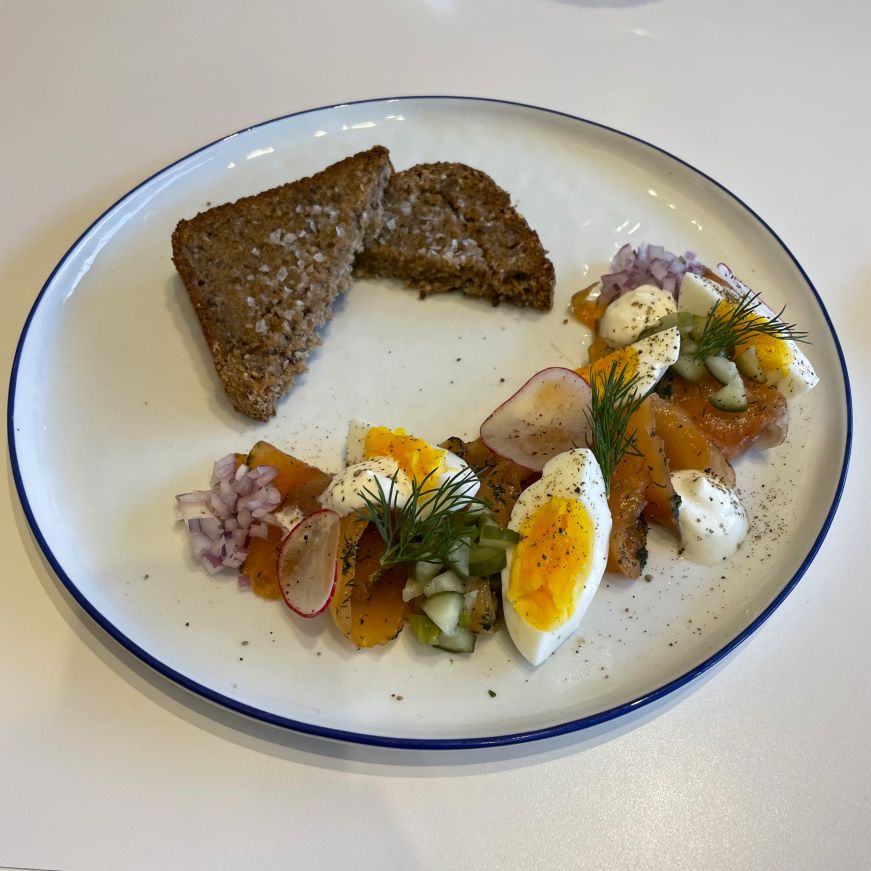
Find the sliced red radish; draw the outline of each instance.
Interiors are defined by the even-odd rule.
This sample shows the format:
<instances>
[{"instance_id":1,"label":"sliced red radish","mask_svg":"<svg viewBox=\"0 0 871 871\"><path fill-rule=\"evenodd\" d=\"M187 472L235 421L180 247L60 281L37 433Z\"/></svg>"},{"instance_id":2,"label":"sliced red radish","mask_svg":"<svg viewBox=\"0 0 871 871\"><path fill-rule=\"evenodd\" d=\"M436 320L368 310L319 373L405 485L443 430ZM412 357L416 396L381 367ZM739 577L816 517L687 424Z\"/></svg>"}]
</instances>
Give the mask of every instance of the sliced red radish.
<instances>
[{"instance_id":1,"label":"sliced red radish","mask_svg":"<svg viewBox=\"0 0 871 871\"><path fill-rule=\"evenodd\" d=\"M586 381L573 370L559 367L551 367L540 371L530 378L514 395L501 405L485 420L480 429L481 439L491 451L530 470L541 471L548 460L560 453L575 447L586 447L587 423L585 413L590 401L591 390Z\"/></svg>"},{"instance_id":2,"label":"sliced red radish","mask_svg":"<svg viewBox=\"0 0 871 871\"><path fill-rule=\"evenodd\" d=\"M323 509L306 516L284 538L278 554L278 577L283 598L289 608L302 617L310 618L316 616L325 610L332 597L336 587L340 533L340 517L335 511Z\"/></svg>"}]
</instances>

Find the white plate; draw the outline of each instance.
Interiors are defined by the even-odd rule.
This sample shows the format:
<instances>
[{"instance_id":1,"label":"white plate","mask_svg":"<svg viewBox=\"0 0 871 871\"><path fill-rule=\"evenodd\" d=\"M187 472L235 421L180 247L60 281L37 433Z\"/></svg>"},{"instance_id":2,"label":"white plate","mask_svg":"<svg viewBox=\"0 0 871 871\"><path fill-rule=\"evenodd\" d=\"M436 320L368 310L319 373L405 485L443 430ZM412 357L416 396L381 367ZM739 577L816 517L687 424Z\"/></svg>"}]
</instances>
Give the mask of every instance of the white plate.
<instances>
[{"instance_id":1,"label":"white plate","mask_svg":"<svg viewBox=\"0 0 871 871\"><path fill-rule=\"evenodd\" d=\"M9 433L15 479L32 530L63 584L101 625L143 660L193 691L245 714L305 732L368 743L429 748L512 743L578 729L626 712L671 691L716 661L762 622L807 568L831 520L843 482L850 442L849 391L841 352L820 299L785 245L751 210L712 180L657 148L593 123L532 107L457 98L406 98L336 106L271 121L207 146L149 179L108 210L76 243L46 283L23 330L11 382ZM538 368L584 362L587 334L564 314L571 293L595 279L620 244L645 240L696 253L709 264L723 260L813 337L809 353L822 384L794 405L788 444L738 462L739 481L753 526L749 543L733 560L712 570L677 560L673 542L655 535L646 582L607 576L577 636L536 670L522 662L504 631L483 640L472 657L417 648L408 636L382 649L356 653L325 617L309 622L237 588L235 580L210 579L191 559L183 526L173 523L174 494L207 485L213 459L264 438L311 462L337 469L350 416L408 429L433 441L454 434L471 437L486 414ZM177 221L207 207L302 176L378 142L389 147L397 169L432 160L462 161L485 170L507 189L551 253L558 279L555 308L548 314L486 305L453 295L418 300L416 293L389 284L358 282L338 306L320 349L271 422L259 425L235 413L222 393L203 339L170 258L170 235Z\"/></svg>"}]
</instances>

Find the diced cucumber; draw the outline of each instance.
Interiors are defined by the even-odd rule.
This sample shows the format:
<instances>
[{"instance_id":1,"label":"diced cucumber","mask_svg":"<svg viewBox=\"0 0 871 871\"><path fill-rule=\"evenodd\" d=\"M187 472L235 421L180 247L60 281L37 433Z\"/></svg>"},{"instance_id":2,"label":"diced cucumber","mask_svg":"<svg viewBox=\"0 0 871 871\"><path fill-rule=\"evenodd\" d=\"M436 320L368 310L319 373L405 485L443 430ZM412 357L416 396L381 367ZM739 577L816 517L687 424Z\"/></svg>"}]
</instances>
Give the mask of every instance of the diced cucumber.
<instances>
[{"instance_id":1,"label":"diced cucumber","mask_svg":"<svg viewBox=\"0 0 871 871\"><path fill-rule=\"evenodd\" d=\"M477 638L476 634L467 629L458 626L452 633L443 633L439 635L436 646L447 651L457 653L470 653L474 651Z\"/></svg>"},{"instance_id":2,"label":"diced cucumber","mask_svg":"<svg viewBox=\"0 0 871 871\"><path fill-rule=\"evenodd\" d=\"M446 592L464 593L466 588L464 580L451 570L448 570L437 575L426 583L423 588L423 592L426 597L430 597L439 593Z\"/></svg>"},{"instance_id":3,"label":"diced cucumber","mask_svg":"<svg viewBox=\"0 0 871 871\"><path fill-rule=\"evenodd\" d=\"M406 602L410 601L424 594L424 590L426 582L422 580L416 580L412 578L408 578L402 592L402 599Z\"/></svg>"},{"instance_id":4,"label":"diced cucumber","mask_svg":"<svg viewBox=\"0 0 871 871\"><path fill-rule=\"evenodd\" d=\"M741 412L746 410L748 406L746 391L740 374L736 374L736 377L720 390L708 396L708 402L720 410L731 412Z\"/></svg>"},{"instance_id":5,"label":"diced cucumber","mask_svg":"<svg viewBox=\"0 0 871 871\"><path fill-rule=\"evenodd\" d=\"M475 579L474 581L470 581L464 594L463 603L463 614L464 614L472 609L480 591L480 579Z\"/></svg>"},{"instance_id":6,"label":"diced cucumber","mask_svg":"<svg viewBox=\"0 0 871 871\"><path fill-rule=\"evenodd\" d=\"M675 314L675 323L682 337L690 335L693 330L695 325L694 316L690 312L684 311L677 311Z\"/></svg>"},{"instance_id":7,"label":"diced cucumber","mask_svg":"<svg viewBox=\"0 0 871 871\"><path fill-rule=\"evenodd\" d=\"M520 535L515 531L510 529L488 524L482 527L478 541L481 546L485 547L508 548L518 543L520 539Z\"/></svg>"},{"instance_id":8,"label":"diced cucumber","mask_svg":"<svg viewBox=\"0 0 871 871\"><path fill-rule=\"evenodd\" d=\"M410 614L407 619L408 624L415 638L419 643L430 646L435 645L442 634L438 627L425 614Z\"/></svg>"},{"instance_id":9,"label":"diced cucumber","mask_svg":"<svg viewBox=\"0 0 871 871\"><path fill-rule=\"evenodd\" d=\"M642 339L671 328L677 327L681 335L688 335L694 326L693 315L688 312L679 311L669 313L664 316L656 323L644 329L638 339Z\"/></svg>"},{"instance_id":10,"label":"diced cucumber","mask_svg":"<svg viewBox=\"0 0 871 871\"><path fill-rule=\"evenodd\" d=\"M428 562L416 562L412 564L410 574L413 579L417 581L421 581L425 583L440 573L444 568L440 563Z\"/></svg>"},{"instance_id":11,"label":"diced cucumber","mask_svg":"<svg viewBox=\"0 0 871 871\"><path fill-rule=\"evenodd\" d=\"M681 354L673 365L672 363L671 369L687 381L694 383L698 383L704 373L705 367L704 363L698 362L693 358L691 354Z\"/></svg>"},{"instance_id":12,"label":"diced cucumber","mask_svg":"<svg viewBox=\"0 0 871 871\"><path fill-rule=\"evenodd\" d=\"M478 577L486 577L502 570L507 563L506 551L504 547L484 547L479 545L471 548L469 556L469 574Z\"/></svg>"},{"instance_id":13,"label":"diced cucumber","mask_svg":"<svg viewBox=\"0 0 871 871\"><path fill-rule=\"evenodd\" d=\"M686 338L682 337L680 347L680 351L681 355L695 355L698 348L698 343L691 338Z\"/></svg>"},{"instance_id":14,"label":"diced cucumber","mask_svg":"<svg viewBox=\"0 0 871 871\"><path fill-rule=\"evenodd\" d=\"M690 312L684 311L677 311L667 314L660 320L657 326L658 331L677 327L682 336L687 335L691 332L694 326L694 317Z\"/></svg>"},{"instance_id":15,"label":"diced cucumber","mask_svg":"<svg viewBox=\"0 0 871 871\"><path fill-rule=\"evenodd\" d=\"M724 357L714 356L707 356L704 361L708 369L715 378L723 384L727 385L733 382L738 375L738 370L736 364Z\"/></svg>"},{"instance_id":16,"label":"diced cucumber","mask_svg":"<svg viewBox=\"0 0 871 871\"><path fill-rule=\"evenodd\" d=\"M485 514L493 514L490 508L487 504L483 503L474 503L468 506L465 513L478 519Z\"/></svg>"},{"instance_id":17,"label":"diced cucumber","mask_svg":"<svg viewBox=\"0 0 871 871\"><path fill-rule=\"evenodd\" d=\"M424 612L439 628L443 633L450 634L457 628L464 598L460 593L448 592L442 592L424 600L421 606Z\"/></svg>"},{"instance_id":18,"label":"diced cucumber","mask_svg":"<svg viewBox=\"0 0 871 871\"><path fill-rule=\"evenodd\" d=\"M471 573L469 569L470 540L466 538L460 538L455 541L446 557L446 562L449 567L462 577L469 577Z\"/></svg>"},{"instance_id":19,"label":"diced cucumber","mask_svg":"<svg viewBox=\"0 0 871 871\"><path fill-rule=\"evenodd\" d=\"M751 345L735 358L735 363L740 373L745 377L757 383L765 383L767 380L766 374L759 360L756 347Z\"/></svg>"},{"instance_id":20,"label":"diced cucumber","mask_svg":"<svg viewBox=\"0 0 871 871\"><path fill-rule=\"evenodd\" d=\"M474 515L478 523L479 530L486 526L498 525L493 513L490 509L485 507Z\"/></svg>"},{"instance_id":21,"label":"diced cucumber","mask_svg":"<svg viewBox=\"0 0 871 871\"><path fill-rule=\"evenodd\" d=\"M467 527L472 531L475 526L480 527L484 515L484 511L472 511L471 508L467 510L457 512L454 518L457 523Z\"/></svg>"},{"instance_id":22,"label":"diced cucumber","mask_svg":"<svg viewBox=\"0 0 871 871\"><path fill-rule=\"evenodd\" d=\"M704 332L708 319L708 315L693 315L693 327L690 333L691 336L694 340L699 341Z\"/></svg>"}]
</instances>

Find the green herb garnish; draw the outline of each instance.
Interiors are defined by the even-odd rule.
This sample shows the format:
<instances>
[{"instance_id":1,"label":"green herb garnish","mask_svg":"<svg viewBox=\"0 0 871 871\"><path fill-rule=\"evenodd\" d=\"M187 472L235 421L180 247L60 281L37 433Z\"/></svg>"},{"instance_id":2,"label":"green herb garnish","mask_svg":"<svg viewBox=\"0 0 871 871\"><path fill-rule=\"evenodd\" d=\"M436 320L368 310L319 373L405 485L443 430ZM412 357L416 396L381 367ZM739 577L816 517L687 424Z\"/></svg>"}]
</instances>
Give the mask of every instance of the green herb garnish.
<instances>
[{"instance_id":1,"label":"green herb garnish","mask_svg":"<svg viewBox=\"0 0 871 871\"><path fill-rule=\"evenodd\" d=\"M738 345L745 342L754 335L764 335L784 341L806 342L809 333L795 330L795 324L784 323L780 319L786 307L775 315L765 318L754 314L761 304L760 294L748 291L738 301L734 308L727 308L727 303L720 312L721 301L717 301L710 311L693 356L696 362L702 362L706 357L719 355L724 352L730 352Z\"/></svg>"},{"instance_id":2,"label":"green herb garnish","mask_svg":"<svg viewBox=\"0 0 871 871\"><path fill-rule=\"evenodd\" d=\"M380 564L384 567L401 563L424 562L447 564L456 546L464 540L469 541L477 531L470 521L468 510L492 509L488 503L465 493L476 478L474 472L467 468L437 486L432 486L431 480L435 472L430 472L419 482L413 481L411 494L405 505L398 506L398 494L395 484L398 472L394 476L386 492L379 480L375 479L375 490L367 489L360 493L366 507L356 512L364 519L374 524L386 545Z\"/></svg>"},{"instance_id":3,"label":"green herb garnish","mask_svg":"<svg viewBox=\"0 0 871 871\"><path fill-rule=\"evenodd\" d=\"M629 420L645 399L637 392L638 375L627 378L627 365L615 360L607 374L591 375L591 399L588 407L585 411L589 432L586 438L587 447L592 451L601 469L605 483L606 494L610 495L610 483L612 475L623 456L627 454L641 456L636 443L636 431L627 432Z\"/></svg>"}]
</instances>

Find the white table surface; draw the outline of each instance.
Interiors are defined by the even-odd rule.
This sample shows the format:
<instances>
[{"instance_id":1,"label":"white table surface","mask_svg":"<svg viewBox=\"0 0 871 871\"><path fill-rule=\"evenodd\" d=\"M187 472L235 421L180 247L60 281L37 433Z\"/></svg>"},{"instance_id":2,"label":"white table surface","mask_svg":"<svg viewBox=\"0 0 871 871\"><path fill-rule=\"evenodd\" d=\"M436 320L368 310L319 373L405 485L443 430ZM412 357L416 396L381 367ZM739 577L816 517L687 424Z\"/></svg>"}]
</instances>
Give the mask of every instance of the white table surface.
<instances>
[{"instance_id":1,"label":"white table surface","mask_svg":"<svg viewBox=\"0 0 871 871\"><path fill-rule=\"evenodd\" d=\"M636 134L687 160L735 191L777 230L818 287L843 343L853 380L857 448L839 512L815 562L787 600L747 643L701 680L638 715L559 741L488 752L425 754L374 750L281 733L211 707L149 672L90 623L54 578L28 530L12 482L8 454L0 472L0 866L61 869L345 867L366 868L871 868L871 659L867 626L871 609L866 498L871 468L863 443L868 414L869 327L868 170L871 6L861 0L376 0L368 2L71 2L5 3L0 28L0 204L1 366L8 374L23 321L51 268L89 221L137 182L199 145L247 125L304 108L371 97L411 94L483 95L557 108Z\"/></svg>"}]
</instances>

